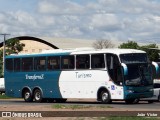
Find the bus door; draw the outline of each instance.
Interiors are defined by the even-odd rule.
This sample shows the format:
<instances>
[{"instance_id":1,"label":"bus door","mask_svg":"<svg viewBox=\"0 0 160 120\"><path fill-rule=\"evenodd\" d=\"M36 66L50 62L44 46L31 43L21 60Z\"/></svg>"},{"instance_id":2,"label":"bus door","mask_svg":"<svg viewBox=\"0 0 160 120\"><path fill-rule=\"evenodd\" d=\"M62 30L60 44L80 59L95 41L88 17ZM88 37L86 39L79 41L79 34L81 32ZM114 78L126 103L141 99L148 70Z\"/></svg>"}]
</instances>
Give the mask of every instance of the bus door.
<instances>
[{"instance_id":1,"label":"bus door","mask_svg":"<svg viewBox=\"0 0 160 120\"><path fill-rule=\"evenodd\" d=\"M110 54L106 54L106 58L107 64L108 73L110 77L113 81L114 83L118 85L122 85L123 81L123 77L122 72L121 65L117 56L118 55Z\"/></svg>"},{"instance_id":2,"label":"bus door","mask_svg":"<svg viewBox=\"0 0 160 120\"><path fill-rule=\"evenodd\" d=\"M123 77L122 72L121 65L117 56L118 55L110 54L106 54L106 60L108 73L110 77L110 80L113 82L109 82L108 85L109 90L111 95L111 99L124 99L123 85Z\"/></svg>"}]
</instances>

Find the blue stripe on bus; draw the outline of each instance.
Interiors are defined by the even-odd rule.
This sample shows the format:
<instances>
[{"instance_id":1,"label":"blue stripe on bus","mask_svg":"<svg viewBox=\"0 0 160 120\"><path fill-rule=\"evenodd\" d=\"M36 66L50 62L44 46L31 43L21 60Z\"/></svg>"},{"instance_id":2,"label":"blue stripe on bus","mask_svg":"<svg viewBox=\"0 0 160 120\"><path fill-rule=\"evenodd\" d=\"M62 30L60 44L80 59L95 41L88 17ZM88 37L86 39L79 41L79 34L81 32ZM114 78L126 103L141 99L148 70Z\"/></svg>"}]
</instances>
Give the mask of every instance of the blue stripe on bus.
<instances>
[{"instance_id":1,"label":"blue stripe on bus","mask_svg":"<svg viewBox=\"0 0 160 120\"><path fill-rule=\"evenodd\" d=\"M9 75L6 76L7 81L6 81L8 86L8 90L6 91L8 96L18 97L22 97L22 93L21 92L23 88L27 86L33 91L34 88L40 88L42 91L43 97L46 98L62 98L59 87L59 79L61 72L62 71L45 71L47 72L41 71L43 72L14 72ZM36 79L35 80L36 76L43 76L42 80L40 77Z\"/></svg>"}]
</instances>

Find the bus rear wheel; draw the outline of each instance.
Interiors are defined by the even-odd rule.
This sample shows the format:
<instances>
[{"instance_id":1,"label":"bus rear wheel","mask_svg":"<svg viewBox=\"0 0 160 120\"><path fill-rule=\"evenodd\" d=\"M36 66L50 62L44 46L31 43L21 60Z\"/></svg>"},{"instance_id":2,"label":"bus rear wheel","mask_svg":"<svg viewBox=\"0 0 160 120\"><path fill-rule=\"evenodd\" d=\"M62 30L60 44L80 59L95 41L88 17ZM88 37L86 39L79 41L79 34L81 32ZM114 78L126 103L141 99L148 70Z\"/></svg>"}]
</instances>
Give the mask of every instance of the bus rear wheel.
<instances>
[{"instance_id":1,"label":"bus rear wheel","mask_svg":"<svg viewBox=\"0 0 160 120\"><path fill-rule=\"evenodd\" d=\"M42 92L38 89L37 88L34 92L34 98L35 102L39 102L37 103L42 102Z\"/></svg>"},{"instance_id":2,"label":"bus rear wheel","mask_svg":"<svg viewBox=\"0 0 160 120\"><path fill-rule=\"evenodd\" d=\"M106 90L107 91L102 91L100 95L101 102L104 103L111 103L112 102L110 96L109 92Z\"/></svg>"},{"instance_id":3,"label":"bus rear wheel","mask_svg":"<svg viewBox=\"0 0 160 120\"><path fill-rule=\"evenodd\" d=\"M25 102L32 102L33 100L31 93L29 90L25 90L23 94L23 99L24 97Z\"/></svg>"}]
</instances>

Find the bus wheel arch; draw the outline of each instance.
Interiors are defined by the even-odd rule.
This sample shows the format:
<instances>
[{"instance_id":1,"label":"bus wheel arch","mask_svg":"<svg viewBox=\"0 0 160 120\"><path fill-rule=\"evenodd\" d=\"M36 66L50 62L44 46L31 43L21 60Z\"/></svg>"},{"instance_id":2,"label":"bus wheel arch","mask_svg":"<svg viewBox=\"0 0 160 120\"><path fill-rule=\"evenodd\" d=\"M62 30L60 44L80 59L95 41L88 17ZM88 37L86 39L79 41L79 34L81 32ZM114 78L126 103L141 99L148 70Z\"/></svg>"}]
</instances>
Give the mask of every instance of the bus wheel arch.
<instances>
[{"instance_id":1,"label":"bus wheel arch","mask_svg":"<svg viewBox=\"0 0 160 120\"><path fill-rule=\"evenodd\" d=\"M24 98L25 102L32 102L33 100L32 92L30 88L28 87L24 87L22 90L22 98Z\"/></svg>"},{"instance_id":2,"label":"bus wheel arch","mask_svg":"<svg viewBox=\"0 0 160 120\"><path fill-rule=\"evenodd\" d=\"M107 88L103 87L102 87L98 90L97 95L97 100L102 102L103 103L111 103L112 101L111 102L111 97L110 93Z\"/></svg>"},{"instance_id":3,"label":"bus wheel arch","mask_svg":"<svg viewBox=\"0 0 160 120\"><path fill-rule=\"evenodd\" d=\"M36 86L33 90L33 98L35 102L42 102L43 98L43 93L41 88L37 87Z\"/></svg>"}]
</instances>

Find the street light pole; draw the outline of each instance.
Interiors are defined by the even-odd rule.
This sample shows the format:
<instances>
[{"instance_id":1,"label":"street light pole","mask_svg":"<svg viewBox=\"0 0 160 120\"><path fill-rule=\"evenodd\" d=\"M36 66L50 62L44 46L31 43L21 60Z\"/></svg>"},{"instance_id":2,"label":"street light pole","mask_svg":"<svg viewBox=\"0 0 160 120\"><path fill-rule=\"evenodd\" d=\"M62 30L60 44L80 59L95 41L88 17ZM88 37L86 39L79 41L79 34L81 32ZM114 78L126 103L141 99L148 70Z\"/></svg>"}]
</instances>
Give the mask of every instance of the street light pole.
<instances>
[{"instance_id":1,"label":"street light pole","mask_svg":"<svg viewBox=\"0 0 160 120\"><path fill-rule=\"evenodd\" d=\"M1 35L5 36L4 37L3 44L3 76L4 74L5 62L5 52L6 54L5 49L6 36L11 34L2 33L4 34L0 34Z\"/></svg>"}]
</instances>

